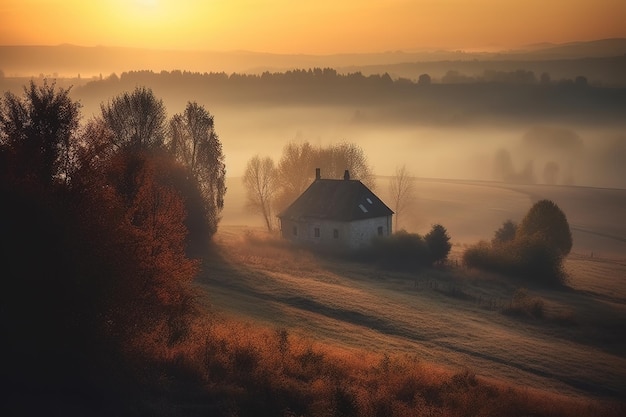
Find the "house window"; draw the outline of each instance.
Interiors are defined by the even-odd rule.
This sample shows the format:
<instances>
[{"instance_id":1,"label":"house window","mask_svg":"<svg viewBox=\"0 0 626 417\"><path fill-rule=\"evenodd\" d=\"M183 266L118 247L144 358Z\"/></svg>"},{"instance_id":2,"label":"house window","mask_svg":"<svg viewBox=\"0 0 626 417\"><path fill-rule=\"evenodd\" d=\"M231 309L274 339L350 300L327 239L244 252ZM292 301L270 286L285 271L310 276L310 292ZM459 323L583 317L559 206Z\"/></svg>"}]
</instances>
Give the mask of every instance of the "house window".
<instances>
[{"instance_id":1,"label":"house window","mask_svg":"<svg viewBox=\"0 0 626 417\"><path fill-rule=\"evenodd\" d=\"M320 229L319 227L315 227L314 230L314 236L315 238L319 238L320 236Z\"/></svg>"},{"instance_id":2,"label":"house window","mask_svg":"<svg viewBox=\"0 0 626 417\"><path fill-rule=\"evenodd\" d=\"M334 229L333 232L333 238L338 239L339 237L339 231L338 229Z\"/></svg>"},{"instance_id":3,"label":"house window","mask_svg":"<svg viewBox=\"0 0 626 417\"><path fill-rule=\"evenodd\" d=\"M366 207L362 204L359 204L358 206L362 211L363 213L367 213L368 211Z\"/></svg>"},{"instance_id":4,"label":"house window","mask_svg":"<svg viewBox=\"0 0 626 417\"><path fill-rule=\"evenodd\" d=\"M293 226L292 230L292 234L295 236L299 235L298 234L298 231L297 226Z\"/></svg>"},{"instance_id":5,"label":"house window","mask_svg":"<svg viewBox=\"0 0 626 417\"><path fill-rule=\"evenodd\" d=\"M382 236L383 234L383 227L381 226L380 225L377 229L378 236Z\"/></svg>"}]
</instances>

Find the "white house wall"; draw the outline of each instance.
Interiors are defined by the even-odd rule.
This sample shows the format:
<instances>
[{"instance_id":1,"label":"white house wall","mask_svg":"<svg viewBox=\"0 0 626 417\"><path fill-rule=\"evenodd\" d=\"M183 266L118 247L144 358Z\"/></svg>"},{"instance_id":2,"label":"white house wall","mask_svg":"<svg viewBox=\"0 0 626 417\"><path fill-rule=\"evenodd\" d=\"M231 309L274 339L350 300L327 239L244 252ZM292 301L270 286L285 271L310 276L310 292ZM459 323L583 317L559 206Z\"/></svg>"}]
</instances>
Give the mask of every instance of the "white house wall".
<instances>
[{"instance_id":1,"label":"white house wall","mask_svg":"<svg viewBox=\"0 0 626 417\"><path fill-rule=\"evenodd\" d=\"M378 227L382 227L383 236L388 236L391 232L390 226L391 222L390 220L391 216L386 216L384 217L380 217L362 220L358 220L348 223L350 229L349 236L350 236L349 247L353 249L369 245L371 242L372 238L378 235Z\"/></svg>"},{"instance_id":2,"label":"white house wall","mask_svg":"<svg viewBox=\"0 0 626 417\"><path fill-rule=\"evenodd\" d=\"M369 245L373 237L378 236L378 228L382 227L383 236L389 236L391 233L391 215L382 217L345 222L311 219L307 221L302 221L282 220L281 225L281 230L283 237L293 241L318 245L330 248L347 248L354 249ZM319 229L319 236L316 236L316 228ZM292 233L295 226L298 233ZM337 234L335 237L335 230Z\"/></svg>"}]
</instances>

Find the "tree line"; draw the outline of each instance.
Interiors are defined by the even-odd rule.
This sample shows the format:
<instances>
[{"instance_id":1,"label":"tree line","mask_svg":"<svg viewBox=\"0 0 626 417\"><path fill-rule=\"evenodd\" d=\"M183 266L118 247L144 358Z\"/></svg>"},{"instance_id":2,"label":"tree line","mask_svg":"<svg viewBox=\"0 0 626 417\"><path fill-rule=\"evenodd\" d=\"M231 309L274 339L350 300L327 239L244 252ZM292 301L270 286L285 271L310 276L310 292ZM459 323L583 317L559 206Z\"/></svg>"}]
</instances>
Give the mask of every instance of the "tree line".
<instances>
[{"instance_id":1,"label":"tree line","mask_svg":"<svg viewBox=\"0 0 626 417\"><path fill-rule=\"evenodd\" d=\"M415 80L404 78L393 78L388 74L365 75L359 72L344 74L328 68L322 68L272 73L252 74L203 73L183 71L132 71L89 82L75 89L73 95L84 102L97 101L113 92L122 92L140 85L148 85L166 97L178 100L193 94L204 102L219 105L247 106L261 103L283 105L351 105L363 110L360 117L355 117L354 122L377 122L409 123L424 122L445 124L462 122L466 120L503 117L519 120L566 120L578 123L593 122L622 123L626 93L626 88L614 88L591 85L584 76L568 80L552 80L548 73L537 75L530 71L487 71L481 76L466 76L458 72L451 71L439 80L432 79L428 74L423 74Z\"/></svg>"},{"instance_id":2,"label":"tree line","mask_svg":"<svg viewBox=\"0 0 626 417\"><path fill-rule=\"evenodd\" d=\"M226 189L224 157L211 113L196 103L189 101L185 109L168 120L163 102L148 88L139 87L102 104L100 114L81 124L79 103L70 99L70 91L46 82L38 86L31 82L20 95L6 93L0 102L0 217L3 223L2 246L3 290L0 295L1 315L3 374L11 383L10 404L21 407L34 399L80 404L92 399L106 381L123 381L123 360L163 345L172 345L185 338L195 307L191 282L201 266L198 256L217 229ZM118 388L109 385L110 393Z\"/></svg>"},{"instance_id":3,"label":"tree line","mask_svg":"<svg viewBox=\"0 0 626 417\"><path fill-rule=\"evenodd\" d=\"M414 79L403 77L393 77L387 72L376 73L365 75L362 71L346 72L340 72L333 68L324 68L317 67L305 69L295 69L283 71L265 71L261 73L250 73L202 72L182 70L164 70L156 72L151 70L134 70L122 72L119 76L113 73L104 79L123 82L129 80L153 81L160 78L181 81L204 82L214 84L226 83L235 84L285 84L298 85L312 83L319 85L327 83L341 84L380 85L392 86L429 85L433 83L447 84L470 83L532 84L551 85L564 85L575 84L579 86L585 86L589 84L587 77L581 74L573 78L563 78L553 79L549 72L541 72L538 76L534 71L525 69L505 70L486 69L480 74L469 75L457 70L448 70L441 78L436 78L427 73L423 73ZM102 76L94 81L103 81Z\"/></svg>"}]
</instances>

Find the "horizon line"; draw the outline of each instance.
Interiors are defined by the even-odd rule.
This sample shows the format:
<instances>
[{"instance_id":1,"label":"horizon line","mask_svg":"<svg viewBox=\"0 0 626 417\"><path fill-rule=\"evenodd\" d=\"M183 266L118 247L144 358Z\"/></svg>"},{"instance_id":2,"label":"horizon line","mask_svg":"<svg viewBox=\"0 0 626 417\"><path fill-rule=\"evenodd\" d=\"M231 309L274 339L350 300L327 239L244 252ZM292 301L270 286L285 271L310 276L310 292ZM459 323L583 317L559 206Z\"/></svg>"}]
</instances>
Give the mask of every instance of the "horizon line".
<instances>
[{"instance_id":1,"label":"horizon line","mask_svg":"<svg viewBox=\"0 0 626 417\"><path fill-rule=\"evenodd\" d=\"M116 49L139 50L157 52L200 53L225 54L244 54L259 55L324 57L354 55L379 55L433 53L465 53L469 54L518 52L528 48L534 48L543 46L547 48L605 41L626 41L626 36L586 40L575 40L564 42L542 42L506 47L497 45L477 47L432 47L426 46L409 49L398 49L373 52L344 52L322 53L290 52L278 52L258 51L243 49L220 50L204 49L168 48L160 48L133 46L105 45L101 44L93 45L83 45L66 42L57 44L0 44L0 47L28 47L69 47L89 49L105 48Z\"/></svg>"}]
</instances>

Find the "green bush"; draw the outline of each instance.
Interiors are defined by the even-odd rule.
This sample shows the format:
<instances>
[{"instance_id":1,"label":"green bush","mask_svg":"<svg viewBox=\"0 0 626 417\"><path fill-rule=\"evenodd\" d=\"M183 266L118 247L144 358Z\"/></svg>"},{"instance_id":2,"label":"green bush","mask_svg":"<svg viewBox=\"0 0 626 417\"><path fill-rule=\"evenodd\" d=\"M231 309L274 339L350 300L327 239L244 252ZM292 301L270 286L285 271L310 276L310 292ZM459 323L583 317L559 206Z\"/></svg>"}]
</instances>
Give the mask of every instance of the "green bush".
<instances>
[{"instance_id":1,"label":"green bush","mask_svg":"<svg viewBox=\"0 0 626 417\"><path fill-rule=\"evenodd\" d=\"M494 238L492 240L492 244L497 245L495 244L500 244L508 242L514 240L517 232L517 224L510 220L506 220L503 224L494 234Z\"/></svg>"},{"instance_id":2,"label":"green bush","mask_svg":"<svg viewBox=\"0 0 626 417\"><path fill-rule=\"evenodd\" d=\"M549 284L563 284L565 279L562 263L563 258L559 250L543 239L538 235L525 239L519 239L515 241L514 246L516 250L518 263L516 268L522 276L529 280Z\"/></svg>"},{"instance_id":3,"label":"green bush","mask_svg":"<svg viewBox=\"0 0 626 417\"><path fill-rule=\"evenodd\" d=\"M555 203L550 200L540 200L532 206L520 224L517 233L521 239L538 238L546 242L548 246L559 250L563 256L568 255L571 250L573 243L571 232L566 216L563 212Z\"/></svg>"},{"instance_id":4,"label":"green bush","mask_svg":"<svg viewBox=\"0 0 626 417\"><path fill-rule=\"evenodd\" d=\"M567 278L562 266L563 258L560 253L544 241L536 237L528 239L519 239L505 244L495 245L482 241L466 250L463 256L463 262L468 267L482 269L515 277L530 281L548 285L563 285Z\"/></svg>"},{"instance_id":5,"label":"green bush","mask_svg":"<svg viewBox=\"0 0 626 417\"><path fill-rule=\"evenodd\" d=\"M495 272L547 285L563 285L567 277L563 269L563 259L571 249L572 242L570 229L564 214L554 203L548 200L542 200L533 205L518 227L510 220L504 223L502 227L496 231L491 244L482 241L466 250L463 256L463 261L466 266Z\"/></svg>"},{"instance_id":6,"label":"green bush","mask_svg":"<svg viewBox=\"0 0 626 417\"><path fill-rule=\"evenodd\" d=\"M431 254L431 259L433 263L439 263L444 262L447 258L452 246L450 242L450 237L447 232L446 228L439 224L435 224L429 233L425 235L424 239Z\"/></svg>"},{"instance_id":7,"label":"green bush","mask_svg":"<svg viewBox=\"0 0 626 417\"><path fill-rule=\"evenodd\" d=\"M425 239L419 234L411 233L401 230L388 237L377 237L373 240L371 245L357 254L360 259L377 263L384 268L400 270L408 270L431 265L432 261L431 253Z\"/></svg>"}]
</instances>

